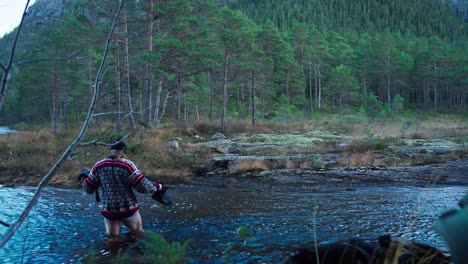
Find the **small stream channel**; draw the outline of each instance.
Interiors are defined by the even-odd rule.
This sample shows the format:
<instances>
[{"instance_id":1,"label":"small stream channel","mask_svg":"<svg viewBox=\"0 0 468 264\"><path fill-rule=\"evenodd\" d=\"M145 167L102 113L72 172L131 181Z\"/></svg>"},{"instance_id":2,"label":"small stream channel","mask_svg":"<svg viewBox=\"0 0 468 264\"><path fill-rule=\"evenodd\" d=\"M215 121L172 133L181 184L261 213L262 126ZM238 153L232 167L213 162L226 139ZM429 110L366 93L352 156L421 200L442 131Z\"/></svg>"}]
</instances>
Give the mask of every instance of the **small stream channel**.
<instances>
[{"instance_id":1,"label":"small stream channel","mask_svg":"<svg viewBox=\"0 0 468 264\"><path fill-rule=\"evenodd\" d=\"M231 257L232 263L278 263L297 247L312 245L314 240L314 222L316 229L316 237L319 242L330 242L355 236L374 241L380 234L389 233L395 237L420 241L447 250L446 244L432 228L433 223L441 213L456 206L457 201L468 191L467 186L397 187L360 187L349 191L339 190L316 192L296 191L281 192L273 191L247 191L243 189L196 186L174 186L170 190L175 202L175 206L163 208L155 205L149 197L139 196L141 211L145 230L159 233L168 241L184 241L191 239L187 263L223 263L223 252L227 242L240 247L234 247ZM92 195L85 195L79 190L47 188L30 216L18 232L0 252L0 263L80 263L85 255L92 251L103 262L110 261L107 245L103 237L104 225ZM0 187L0 219L9 223L15 219L33 194L34 187ZM236 235L236 229L242 226L247 227L252 238L245 247L241 247L243 240ZM0 232L4 232L6 228L0 225Z\"/></svg>"}]
</instances>

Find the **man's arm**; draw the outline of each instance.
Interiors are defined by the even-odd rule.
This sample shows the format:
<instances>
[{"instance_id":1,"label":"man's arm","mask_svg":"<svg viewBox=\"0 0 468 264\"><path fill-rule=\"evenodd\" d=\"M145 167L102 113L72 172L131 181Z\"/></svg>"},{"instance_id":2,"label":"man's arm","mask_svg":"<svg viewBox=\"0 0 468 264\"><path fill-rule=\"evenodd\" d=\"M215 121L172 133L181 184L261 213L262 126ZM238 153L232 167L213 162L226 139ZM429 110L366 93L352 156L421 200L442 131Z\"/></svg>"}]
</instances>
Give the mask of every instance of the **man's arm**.
<instances>
[{"instance_id":1,"label":"man's arm","mask_svg":"<svg viewBox=\"0 0 468 264\"><path fill-rule=\"evenodd\" d=\"M83 168L81 172L77 177L79 181L82 186L83 190L87 192L86 193L90 194L94 193L97 189L99 185L98 182L95 177L88 168Z\"/></svg>"}]
</instances>

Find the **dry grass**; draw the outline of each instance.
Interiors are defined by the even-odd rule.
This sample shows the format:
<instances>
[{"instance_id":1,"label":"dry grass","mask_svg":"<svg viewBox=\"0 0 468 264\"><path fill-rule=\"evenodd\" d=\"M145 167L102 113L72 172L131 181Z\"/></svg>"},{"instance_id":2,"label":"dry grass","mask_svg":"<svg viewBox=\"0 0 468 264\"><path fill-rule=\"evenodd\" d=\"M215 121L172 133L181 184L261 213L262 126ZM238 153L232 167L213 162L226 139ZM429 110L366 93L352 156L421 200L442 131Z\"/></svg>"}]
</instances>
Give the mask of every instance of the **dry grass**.
<instances>
[{"instance_id":1,"label":"dry grass","mask_svg":"<svg viewBox=\"0 0 468 264\"><path fill-rule=\"evenodd\" d=\"M34 184L40 180L42 175L55 163L51 158L57 155L59 147L51 133L49 133L45 130L41 130L36 132L30 132L4 135L0 137L0 163L1 179L0 184Z\"/></svg>"},{"instance_id":2,"label":"dry grass","mask_svg":"<svg viewBox=\"0 0 468 264\"><path fill-rule=\"evenodd\" d=\"M327 115L327 117L319 121L314 120L306 124L300 124L296 126L295 130L304 130L308 131L316 129L322 129L339 132L345 134L355 136L363 136L368 135L369 131L377 137L384 138L411 138L413 137L429 139L434 138L459 137L468 136L468 123L465 116L459 115L439 114L427 115L420 114L412 119L403 119L396 121L389 119L384 122L369 122L368 120L352 121L346 121L340 118L336 115ZM289 125L293 127L294 125Z\"/></svg>"},{"instance_id":3,"label":"dry grass","mask_svg":"<svg viewBox=\"0 0 468 264\"><path fill-rule=\"evenodd\" d=\"M363 153L355 153L348 155L343 155L339 163L344 166L348 167L363 166L367 166L374 165L374 159L375 161L374 152L372 151L367 151Z\"/></svg>"},{"instance_id":4,"label":"dry grass","mask_svg":"<svg viewBox=\"0 0 468 264\"><path fill-rule=\"evenodd\" d=\"M227 136L233 136L241 134L264 134L283 133L291 131L292 127L303 126L300 124L295 125L287 124L275 123L275 124L262 121L258 121L254 127L251 122L251 121L235 119L228 119L226 122L226 130L224 134ZM200 120L201 121L197 121L185 130L186 134L190 136L198 135L208 137L220 131L220 122L218 121L212 122Z\"/></svg>"},{"instance_id":5,"label":"dry grass","mask_svg":"<svg viewBox=\"0 0 468 264\"><path fill-rule=\"evenodd\" d=\"M243 120L227 120L227 127L226 136L231 137L241 134L251 135L254 134L281 134L302 133L315 130L322 130L338 132L341 134L359 137L365 137L371 134L376 139L385 140L408 139L426 139L456 137L468 137L468 123L463 115L449 115L445 114L429 115L420 115L409 121L403 118L399 121L395 121L390 119L384 122L372 122L359 120L359 123L351 117L349 122L336 115L327 115L326 118L316 119L306 122L294 122L283 123L279 122L275 123L262 121L257 122L257 126L252 126L251 122ZM193 129L188 129L206 137L210 136L219 131L219 126L218 122L207 123L203 121L193 124ZM365 152L376 148L375 144L371 142L367 147L362 143L362 149L358 152ZM322 146L317 146L309 152L321 152L330 148L329 144Z\"/></svg>"},{"instance_id":6,"label":"dry grass","mask_svg":"<svg viewBox=\"0 0 468 264\"><path fill-rule=\"evenodd\" d=\"M427 245L417 243L413 243L412 241L399 240L401 241L392 241L391 243L378 261L380 263L389 264L402 263L406 263L423 264L432 263L449 264L449 258L444 255L442 251Z\"/></svg>"},{"instance_id":7,"label":"dry grass","mask_svg":"<svg viewBox=\"0 0 468 264\"><path fill-rule=\"evenodd\" d=\"M250 159L248 160L243 160L237 161L239 162L234 165L229 167L228 172L230 174L236 174L244 172L251 171L266 170L271 169L271 165L268 161L261 159Z\"/></svg>"},{"instance_id":8,"label":"dry grass","mask_svg":"<svg viewBox=\"0 0 468 264\"><path fill-rule=\"evenodd\" d=\"M368 128L374 135L383 138L390 138L388 137L413 139L420 138L431 139L436 138L459 137L468 136L468 122L464 121L461 117L443 115L439 115L427 120L419 120L412 122L394 122L379 124L366 124L361 127L355 127L355 134L365 134Z\"/></svg>"},{"instance_id":9,"label":"dry grass","mask_svg":"<svg viewBox=\"0 0 468 264\"><path fill-rule=\"evenodd\" d=\"M429 119L420 119L410 122L364 123L347 123L331 116L323 119L297 123L280 123L258 122L256 126L245 120L227 120L226 136L233 137L238 135L296 133L307 132L318 129L340 128L348 134L364 137L371 135L370 140L358 140L349 145L344 151L349 154L342 159L341 164L348 166L375 165L401 165L403 161L396 159L382 160L375 158L375 151L381 150L398 138L433 138L456 137L460 138L468 136L468 123L460 116L437 115ZM213 122L199 121L188 127L161 126L156 129L146 131L144 139L140 139L138 135L126 140L129 149L128 158L135 162L141 171L150 177L157 179L161 177L172 179L180 179L185 177L195 168L214 155L207 150L195 147L193 143L197 141L193 136L198 135L208 140L212 135L220 130L218 121ZM15 182L19 184L36 184L49 170L78 133L79 128L69 129L55 136L48 127L34 131L15 134L0 135L0 172L2 176L0 183ZM54 185L75 186L75 176L84 166L91 167L96 161L109 155L108 147L95 145L76 147L69 160L63 164L52 181ZM238 170L251 171L278 168L294 168L313 169L321 166L313 161L290 161L279 164L268 161L244 161L238 165ZM279 151L288 154L325 152L334 147L335 141L328 144L312 146L307 149L286 145L283 151L277 148L260 150L263 155L277 155ZM100 141L109 142L109 131L103 131L93 127L88 132L86 141L100 136ZM178 152L168 149L166 144L176 137L181 137L181 148ZM430 156L424 160L415 160L411 162L419 164L433 161ZM256 149L254 155L261 154Z\"/></svg>"},{"instance_id":10,"label":"dry grass","mask_svg":"<svg viewBox=\"0 0 468 264\"><path fill-rule=\"evenodd\" d=\"M285 167L288 169L295 169L299 167L301 165L296 162L292 160L287 160L286 163ZM304 164L304 169L307 169L307 166L310 164Z\"/></svg>"},{"instance_id":11,"label":"dry grass","mask_svg":"<svg viewBox=\"0 0 468 264\"><path fill-rule=\"evenodd\" d=\"M79 131L74 129L55 135L48 129L42 129L35 132L25 132L0 136L0 165L1 177L0 184L19 184L36 185L57 161L63 152L73 140ZM156 179L162 177L176 181L187 176L189 171L190 158L181 158L181 153L173 153L166 148L166 143L178 135L178 130L170 128L171 129L160 129L147 133L145 139L141 140L136 136L127 140L128 151L127 155L129 159L136 163L140 170L151 178ZM109 155L108 147L100 145L91 145L87 146L78 146L72 153L69 159L64 162L51 181L51 185L76 186L75 176L84 167L90 167L97 161ZM99 134L99 131L91 131L89 137Z\"/></svg>"},{"instance_id":12,"label":"dry grass","mask_svg":"<svg viewBox=\"0 0 468 264\"><path fill-rule=\"evenodd\" d=\"M376 138L365 138L361 139L358 139L346 144L342 150L347 153L366 153L366 152L374 150L379 151L385 150L386 147L392 144L396 144L398 140L395 138L386 138L382 139Z\"/></svg>"}]
</instances>

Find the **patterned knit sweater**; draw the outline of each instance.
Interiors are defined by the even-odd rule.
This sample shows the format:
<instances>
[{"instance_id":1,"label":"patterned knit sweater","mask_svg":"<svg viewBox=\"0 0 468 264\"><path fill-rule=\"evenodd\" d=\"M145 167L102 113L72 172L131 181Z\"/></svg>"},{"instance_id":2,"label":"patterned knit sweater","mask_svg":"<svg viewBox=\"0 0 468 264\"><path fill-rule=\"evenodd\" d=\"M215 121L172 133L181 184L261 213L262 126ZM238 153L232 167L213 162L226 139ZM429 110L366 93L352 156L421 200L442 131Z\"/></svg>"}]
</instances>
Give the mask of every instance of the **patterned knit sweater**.
<instances>
[{"instance_id":1,"label":"patterned knit sweater","mask_svg":"<svg viewBox=\"0 0 468 264\"><path fill-rule=\"evenodd\" d=\"M133 189L140 193L145 193L152 194L162 187L161 185L155 182L154 183L147 179L137 168L134 163L126 159L113 159L110 157L97 162L92 168L89 176L83 181L82 185L85 191L90 194L98 191L101 198L101 214L107 218L112 219L120 219L130 217L139 209Z\"/></svg>"}]
</instances>

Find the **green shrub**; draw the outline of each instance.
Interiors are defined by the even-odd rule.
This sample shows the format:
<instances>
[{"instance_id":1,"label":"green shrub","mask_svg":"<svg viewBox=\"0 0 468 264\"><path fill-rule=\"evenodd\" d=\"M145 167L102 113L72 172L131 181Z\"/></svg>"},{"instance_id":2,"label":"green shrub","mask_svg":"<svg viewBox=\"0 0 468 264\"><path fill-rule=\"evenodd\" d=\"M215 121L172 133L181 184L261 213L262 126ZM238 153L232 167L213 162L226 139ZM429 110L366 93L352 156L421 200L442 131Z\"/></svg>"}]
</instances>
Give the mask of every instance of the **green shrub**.
<instances>
[{"instance_id":1,"label":"green shrub","mask_svg":"<svg viewBox=\"0 0 468 264\"><path fill-rule=\"evenodd\" d=\"M253 236L251 236L248 227L244 226L240 226L236 231L237 236L244 240L241 244L235 243L228 243L224 244L225 250L224 248L223 255L223 259L225 263L229 263L233 262L231 257L233 253L243 250L247 245L248 242L253 239Z\"/></svg>"},{"instance_id":2,"label":"green shrub","mask_svg":"<svg viewBox=\"0 0 468 264\"><path fill-rule=\"evenodd\" d=\"M135 263L147 263L170 264L180 264L184 263L189 246L190 239L183 243L177 242L168 243L162 236L152 232L145 232L144 238L131 246L129 248L137 248L143 252L142 256L130 256L125 250L112 258L112 263L126 264ZM95 253L91 250L83 259L83 263L92 264L99 263L99 259L96 259ZM138 262L134 260L138 258Z\"/></svg>"},{"instance_id":3,"label":"green shrub","mask_svg":"<svg viewBox=\"0 0 468 264\"><path fill-rule=\"evenodd\" d=\"M382 111L383 107L383 106L382 102L373 94L371 93L364 99L365 103L363 107L367 116L373 119L377 118Z\"/></svg>"},{"instance_id":4,"label":"green shrub","mask_svg":"<svg viewBox=\"0 0 468 264\"><path fill-rule=\"evenodd\" d=\"M398 144L398 140L395 138L383 138L383 139L375 137L375 136L370 130L366 130L366 137L363 138L358 140L355 140L350 143L346 146L344 150L347 152L354 153L363 153L372 150L376 150L380 151L384 150L390 145L394 145Z\"/></svg>"},{"instance_id":5,"label":"green shrub","mask_svg":"<svg viewBox=\"0 0 468 264\"><path fill-rule=\"evenodd\" d=\"M162 236L152 232L145 232L145 238L135 245L136 246L142 245L144 249L143 251L148 261L147 263L174 264L179 264L184 263L185 257L189 248L190 240L185 241L184 243L176 242L168 243Z\"/></svg>"},{"instance_id":6,"label":"green shrub","mask_svg":"<svg viewBox=\"0 0 468 264\"><path fill-rule=\"evenodd\" d=\"M392 103L392 111L393 115L398 117L403 111L404 105L404 101L403 97L402 97L398 94L394 96Z\"/></svg>"}]
</instances>

